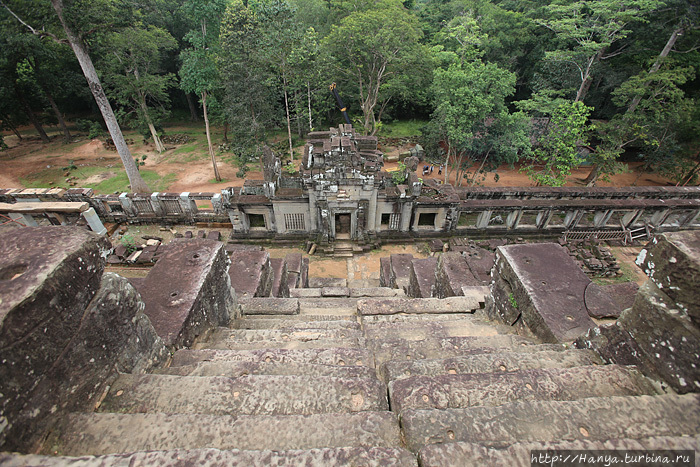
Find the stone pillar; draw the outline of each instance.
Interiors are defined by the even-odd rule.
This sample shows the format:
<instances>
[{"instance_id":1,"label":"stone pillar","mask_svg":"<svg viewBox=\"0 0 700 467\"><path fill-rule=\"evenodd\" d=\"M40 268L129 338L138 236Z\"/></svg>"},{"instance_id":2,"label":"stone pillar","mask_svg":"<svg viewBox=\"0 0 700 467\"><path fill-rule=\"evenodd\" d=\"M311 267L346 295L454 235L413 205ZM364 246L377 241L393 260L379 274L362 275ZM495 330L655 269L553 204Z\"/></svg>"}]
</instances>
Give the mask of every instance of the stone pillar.
<instances>
[{"instance_id":1,"label":"stone pillar","mask_svg":"<svg viewBox=\"0 0 700 467\"><path fill-rule=\"evenodd\" d=\"M159 198L159 192L156 192L151 194L150 198L150 202L154 211L155 215L159 217L163 217L165 214L164 210L161 205Z\"/></svg>"},{"instance_id":2,"label":"stone pillar","mask_svg":"<svg viewBox=\"0 0 700 467\"><path fill-rule=\"evenodd\" d=\"M128 216L133 217L137 217L138 213L131 199L129 198L127 193L121 193L119 196L119 201L124 211Z\"/></svg>"},{"instance_id":3,"label":"stone pillar","mask_svg":"<svg viewBox=\"0 0 700 467\"><path fill-rule=\"evenodd\" d=\"M413 208L413 203L406 202L401 205L401 221L400 232L408 232L411 227L411 220Z\"/></svg>"},{"instance_id":4,"label":"stone pillar","mask_svg":"<svg viewBox=\"0 0 700 467\"><path fill-rule=\"evenodd\" d=\"M89 209L81 213L83 218L86 220L92 231L100 235L104 235L107 234L107 230L94 210L91 206Z\"/></svg>"}]
</instances>

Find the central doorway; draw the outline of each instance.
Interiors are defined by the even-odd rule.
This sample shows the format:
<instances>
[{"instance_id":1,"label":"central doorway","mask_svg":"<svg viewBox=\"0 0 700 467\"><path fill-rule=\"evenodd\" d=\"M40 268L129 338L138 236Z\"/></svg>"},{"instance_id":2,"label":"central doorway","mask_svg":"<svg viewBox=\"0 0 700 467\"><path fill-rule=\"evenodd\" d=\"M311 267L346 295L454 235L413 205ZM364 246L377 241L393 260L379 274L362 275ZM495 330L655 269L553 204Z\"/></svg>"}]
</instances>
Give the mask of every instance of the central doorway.
<instances>
[{"instance_id":1,"label":"central doorway","mask_svg":"<svg viewBox=\"0 0 700 467\"><path fill-rule=\"evenodd\" d=\"M347 213L340 213L335 215L335 235L336 239L351 239L351 214Z\"/></svg>"}]
</instances>

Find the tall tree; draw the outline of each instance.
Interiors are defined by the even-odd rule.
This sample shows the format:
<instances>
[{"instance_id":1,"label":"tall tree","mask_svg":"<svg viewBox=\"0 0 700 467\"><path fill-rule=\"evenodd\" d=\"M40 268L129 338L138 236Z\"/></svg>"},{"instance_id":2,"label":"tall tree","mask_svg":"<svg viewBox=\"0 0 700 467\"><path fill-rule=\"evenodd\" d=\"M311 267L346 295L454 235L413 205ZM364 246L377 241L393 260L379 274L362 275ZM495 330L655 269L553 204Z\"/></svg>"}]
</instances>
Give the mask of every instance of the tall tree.
<instances>
[{"instance_id":1,"label":"tall tree","mask_svg":"<svg viewBox=\"0 0 700 467\"><path fill-rule=\"evenodd\" d=\"M136 120L147 128L159 153L165 152L165 148L156 129L159 119L166 115L163 107L169 100L167 90L174 85L174 75L170 73L163 73L161 62L164 52L174 49L176 45L175 39L166 31L157 27L143 28L130 27L109 34L105 37L103 58L100 63L105 72L104 77L111 96L125 108L127 116L136 115Z\"/></svg>"},{"instance_id":2,"label":"tall tree","mask_svg":"<svg viewBox=\"0 0 700 467\"><path fill-rule=\"evenodd\" d=\"M323 40L323 44L336 59L336 70L345 77L347 82L355 84L363 116L362 123L365 133L374 135L378 129L382 114L393 94L387 90L392 89L392 81L400 80L410 66L423 51L419 43L422 38L422 32L415 17L408 12L399 0L380 0L373 9L365 11L356 11L342 19L339 26L334 26L330 34Z\"/></svg>"},{"instance_id":3,"label":"tall tree","mask_svg":"<svg viewBox=\"0 0 700 467\"><path fill-rule=\"evenodd\" d=\"M575 68L579 77L579 84L574 101L583 101L591 85L594 68L601 60L605 60L620 54L624 47L613 47L630 33L630 24L634 21L645 21L645 16L661 4L659 0L630 0L623 2L612 0L558 0L545 7L547 16L537 22L554 32L561 45L559 49L547 53L545 59L570 64Z\"/></svg>"},{"instance_id":4,"label":"tall tree","mask_svg":"<svg viewBox=\"0 0 700 467\"><path fill-rule=\"evenodd\" d=\"M74 53L80 65L87 82L119 154L126 171L133 192L149 192L148 187L139 172L124 138L116 118L99 79L82 34L86 29L81 28L90 17L90 13L95 12L92 7L85 11L83 3L74 5L72 0L51 0L51 4L57 15L61 26ZM34 34L43 37L51 37L60 42L64 41L53 34L43 29L36 29L24 21L4 4L2 4L11 14ZM80 11L76 11L79 7Z\"/></svg>"},{"instance_id":5,"label":"tall tree","mask_svg":"<svg viewBox=\"0 0 700 467\"><path fill-rule=\"evenodd\" d=\"M208 147L216 180L221 182L221 177L218 170L211 135L207 98L220 82L215 61L221 18L226 6L226 0L187 0L183 6L183 10L194 20L196 27L186 34L185 39L192 47L182 51L180 55L182 66L180 70L181 86L185 92L192 92L198 95L202 104Z\"/></svg>"}]
</instances>

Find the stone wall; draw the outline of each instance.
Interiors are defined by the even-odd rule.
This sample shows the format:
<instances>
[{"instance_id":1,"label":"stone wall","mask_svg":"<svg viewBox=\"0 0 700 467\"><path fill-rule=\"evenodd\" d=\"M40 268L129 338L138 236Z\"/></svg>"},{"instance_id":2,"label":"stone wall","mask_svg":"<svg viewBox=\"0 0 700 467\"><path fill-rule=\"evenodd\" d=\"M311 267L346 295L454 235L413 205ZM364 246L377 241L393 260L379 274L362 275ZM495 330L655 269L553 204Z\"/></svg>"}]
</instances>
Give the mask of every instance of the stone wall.
<instances>
[{"instance_id":1,"label":"stone wall","mask_svg":"<svg viewBox=\"0 0 700 467\"><path fill-rule=\"evenodd\" d=\"M334 232L334 213L352 214L353 238L360 238L365 232L388 240L395 237L429 237L449 235L478 236L505 235L541 235L554 236L571 230L606 231L652 227L658 232L700 228L700 187L542 188L456 188L427 183L414 194L406 185L390 186L378 175L376 179L346 179L342 189L326 193L322 181L310 181L307 190L277 187L270 182L246 181L245 187L224 189L221 193L172 193L95 195L91 189L0 189L0 202L9 203L28 201L79 201L89 203L103 222L172 224L219 223L231 224L234 235L240 238L296 238Z\"/></svg>"}]
</instances>

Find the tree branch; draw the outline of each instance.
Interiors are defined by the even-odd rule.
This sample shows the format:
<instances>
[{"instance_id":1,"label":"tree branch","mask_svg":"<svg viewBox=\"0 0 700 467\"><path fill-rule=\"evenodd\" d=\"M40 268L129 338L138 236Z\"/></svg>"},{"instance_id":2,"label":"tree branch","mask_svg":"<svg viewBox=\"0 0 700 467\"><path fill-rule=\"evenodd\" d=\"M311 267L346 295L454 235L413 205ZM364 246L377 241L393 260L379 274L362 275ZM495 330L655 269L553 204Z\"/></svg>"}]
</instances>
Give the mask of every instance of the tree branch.
<instances>
[{"instance_id":1,"label":"tree branch","mask_svg":"<svg viewBox=\"0 0 700 467\"><path fill-rule=\"evenodd\" d=\"M34 28L30 25L25 22L16 14L1 0L0 1L0 6L4 7L16 20L31 31L31 33L41 38L48 37L52 39L56 42L62 44L69 44L69 41L65 39L61 39L51 33L47 32L43 29L40 31Z\"/></svg>"}]
</instances>

